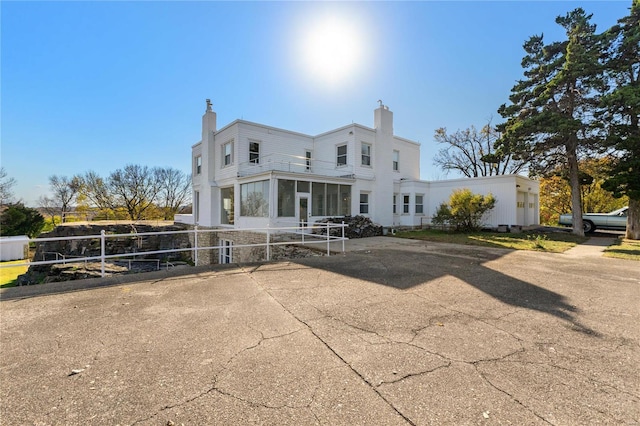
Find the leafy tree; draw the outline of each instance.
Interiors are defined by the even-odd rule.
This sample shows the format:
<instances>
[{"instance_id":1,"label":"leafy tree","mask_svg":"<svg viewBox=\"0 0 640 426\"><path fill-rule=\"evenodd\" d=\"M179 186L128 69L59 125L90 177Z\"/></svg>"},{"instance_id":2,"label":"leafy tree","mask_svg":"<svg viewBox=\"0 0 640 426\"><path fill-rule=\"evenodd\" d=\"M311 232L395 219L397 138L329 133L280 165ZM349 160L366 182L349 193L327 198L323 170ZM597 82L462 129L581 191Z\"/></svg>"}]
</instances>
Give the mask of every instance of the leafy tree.
<instances>
[{"instance_id":1,"label":"leafy tree","mask_svg":"<svg viewBox=\"0 0 640 426\"><path fill-rule=\"evenodd\" d=\"M605 147L614 149L615 159L610 171L610 178L602 185L618 196L628 195L629 199L629 206L626 238L640 240L640 58L640 0L634 0L629 15L619 20L617 24L604 33L602 38L604 57L604 73L611 87L603 97L598 117L605 126Z\"/></svg>"},{"instance_id":2,"label":"leafy tree","mask_svg":"<svg viewBox=\"0 0 640 426\"><path fill-rule=\"evenodd\" d=\"M171 168L159 168L158 174L160 189L157 203L161 210L165 220L172 220L180 209L180 207L189 201L191 194L191 176L179 170Z\"/></svg>"},{"instance_id":3,"label":"leafy tree","mask_svg":"<svg viewBox=\"0 0 640 426\"><path fill-rule=\"evenodd\" d=\"M604 189L602 185L608 177L611 160L608 156L603 158L587 159L580 162L579 166L581 178L581 198L584 212L609 212L627 205L627 197L615 198L613 193ZM540 179L540 217L541 223L554 225L558 223L559 215L571 212L571 189L565 172L561 169L556 169L553 173Z\"/></svg>"},{"instance_id":4,"label":"leafy tree","mask_svg":"<svg viewBox=\"0 0 640 426\"><path fill-rule=\"evenodd\" d=\"M455 231L464 232L470 232L479 230L482 225L482 220L485 214L494 208L497 201L493 195L489 194L485 196L473 193L467 188L453 191L448 203L442 203L438 208L435 215L432 218L432 222L436 225L449 225L453 227Z\"/></svg>"},{"instance_id":5,"label":"leafy tree","mask_svg":"<svg viewBox=\"0 0 640 426\"><path fill-rule=\"evenodd\" d=\"M16 180L8 175L4 167L0 167L0 205L4 205L10 202L13 197L13 193L12 188L16 184Z\"/></svg>"},{"instance_id":6,"label":"leafy tree","mask_svg":"<svg viewBox=\"0 0 640 426\"><path fill-rule=\"evenodd\" d=\"M445 147L439 150L434 159L434 165L441 167L445 172L452 171L457 171L468 177L488 176L510 174L516 174L525 169L527 162L510 153L505 153L501 150L494 147L500 135L490 121L479 131L473 126L464 130L458 130L452 134L448 134L446 128L440 128L435 131L434 140Z\"/></svg>"},{"instance_id":7,"label":"leafy tree","mask_svg":"<svg viewBox=\"0 0 640 426\"><path fill-rule=\"evenodd\" d=\"M22 203L10 204L0 215L0 235L7 236L27 235L31 238L36 237L41 231L45 225L45 221L42 215L36 209L25 207Z\"/></svg>"},{"instance_id":8,"label":"leafy tree","mask_svg":"<svg viewBox=\"0 0 640 426\"><path fill-rule=\"evenodd\" d=\"M556 22L566 30L567 40L545 44L542 35L530 37L524 44L525 56L522 61L525 76L511 90L510 105L503 104L498 111L507 121L497 127L503 134L497 146L504 152L516 154L530 161L530 172L545 175L558 166L563 166L567 171L571 189L571 207L573 218L573 234L584 235L582 219L578 162L580 156L594 147L597 141L592 128L595 109L599 102L598 94L602 91L602 81L600 77L596 42L595 25L590 23L591 15L587 15L583 9L578 8L563 16L556 17Z\"/></svg>"}]
</instances>

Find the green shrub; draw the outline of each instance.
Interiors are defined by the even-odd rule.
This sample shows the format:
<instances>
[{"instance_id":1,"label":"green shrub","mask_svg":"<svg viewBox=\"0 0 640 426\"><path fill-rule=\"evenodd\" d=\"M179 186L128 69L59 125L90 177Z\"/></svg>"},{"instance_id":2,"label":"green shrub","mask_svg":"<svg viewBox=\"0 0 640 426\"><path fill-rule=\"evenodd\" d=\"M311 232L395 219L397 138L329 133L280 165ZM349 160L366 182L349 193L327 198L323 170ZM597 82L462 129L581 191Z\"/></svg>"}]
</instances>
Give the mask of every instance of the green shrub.
<instances>
[{"instance_id":1,"label":"green shrub","mask_svg":"<svg viewBox=\"0 0 640 426\"><path fill-rule=\"evenodd\" d=\"M432 218L432 223L437 226L448 227L459 232L471 232L479 230L481 228L483 216L492 209L493 209L497 201L492 194L485 195L473 194L469 189L464 189L454 190L449 199L448 203L442 203L438 208L435 214Z\"/></svg>"}]
</instances>

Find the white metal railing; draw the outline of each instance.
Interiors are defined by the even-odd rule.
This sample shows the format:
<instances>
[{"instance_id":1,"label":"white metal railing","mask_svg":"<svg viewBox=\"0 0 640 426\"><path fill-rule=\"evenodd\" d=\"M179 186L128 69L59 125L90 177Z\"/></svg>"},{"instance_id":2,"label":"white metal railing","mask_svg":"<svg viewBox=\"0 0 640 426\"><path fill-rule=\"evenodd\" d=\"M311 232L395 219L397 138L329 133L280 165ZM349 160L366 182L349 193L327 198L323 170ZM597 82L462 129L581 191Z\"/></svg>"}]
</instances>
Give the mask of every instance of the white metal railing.
<instances>
[{"instance_id":1,"label":"white metal railing","mask_svg":"<svg viewBox=\"0 0 640 426\"><path fill-rule=\"evenodd\" d=\"M341 224L329 223L304 226L253 228L241 228L200 229L196 226L193 230L175 231L167 231L119 234L107 234L103 229L99 235L41 238L29 239L29 243L40 243L58 241L85 240L100 239L100 254L85 257L65 255L55 252L47 252L56 254L56 260L26 261L22 263L0 264L0 269L8 267L65 264L93 261L101 261L101 276L106 277L105 264L108 259L119 259L139 256L158 255L168 253L191 252L195 265L198 265L198 252L202 250L222 250L226 247L221 245L211 246L200 246L198 237L210 233L240 233L245 232L264 233L266 238L265 243L241 244L233 244L232 248L257 247L265 246L266 250L266 261L271 260L271 250L273 246L299 244L303 245L326 244L326 252L329 257L331 243L342 242L342 252L345 253L345 229L348 225L343 222ZM193 234L193 246L186 248L178 248L162 250L140 251L129 253L114 254L110 255L106 254L106 240L112 238L140 238L145 236L166 235L171 234ZM334 229L339 229L340 236L331 235ZM320 230L324 233L309 233L308 230ZM155 261L160 259L145 259L145 261ZM5 243L0 240L0 246Z\"/></svg>"},{"instance_id":2,"label":"white metal railing","mask_svg":"<svg viewBox=\"0 0 640 426\"><path fill-rule=\"evenodd\" d=\"M342 165L338 166L335 162L319 160L307 157L284 154L270 154L260 157L256 160L242 163L238 165L238 175L242 177L269 171L276 171L312 174L326 176L352 178L354 177L354 169L352 165Z\"/></svg>"}]
</instances>

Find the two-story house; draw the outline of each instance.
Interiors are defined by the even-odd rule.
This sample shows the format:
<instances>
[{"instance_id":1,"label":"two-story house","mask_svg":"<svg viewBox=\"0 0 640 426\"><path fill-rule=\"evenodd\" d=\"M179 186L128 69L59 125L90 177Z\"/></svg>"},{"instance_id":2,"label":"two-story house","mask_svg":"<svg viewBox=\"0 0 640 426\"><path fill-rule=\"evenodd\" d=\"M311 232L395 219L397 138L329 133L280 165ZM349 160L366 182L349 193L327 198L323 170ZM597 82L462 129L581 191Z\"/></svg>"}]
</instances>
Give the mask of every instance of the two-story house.
<instances>
[{"instance_id":1,"label":"two-story house","mask_svg":"<svg viewBox=\"0 0 640 426\"><path fill-rule=\"evenodd\" d=\"M420 144L394 135L392 111L382 104L375 110L373 128L354 123L313 136L238 119L218 130L216 115L207 99L207 107L202 120L202 140L192 147L193 175L193 215L177 215L176 221L207 227L257 228L302 225L327 217L361 214L386 227L413 226L429 223L439 204L447 200L454 189L468 188L477 193L492 193L497 199L497 205L487 219L487 226L538 224L538 182L516 175L495 176L484 178L447 180L430 182L420 180Z\"/></svg>"}]
</instances>

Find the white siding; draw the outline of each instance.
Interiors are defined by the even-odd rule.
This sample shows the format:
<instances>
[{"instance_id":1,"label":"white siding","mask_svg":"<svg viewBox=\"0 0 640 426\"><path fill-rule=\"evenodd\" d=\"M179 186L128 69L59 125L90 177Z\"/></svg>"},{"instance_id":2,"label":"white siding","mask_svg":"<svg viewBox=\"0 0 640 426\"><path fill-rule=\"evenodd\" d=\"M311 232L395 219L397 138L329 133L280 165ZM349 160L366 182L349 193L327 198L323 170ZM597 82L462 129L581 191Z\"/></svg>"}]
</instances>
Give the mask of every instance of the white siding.
<instances>
[{"instance_id":1,"label":"white siding","mask_svg":"<svg viewBox=\"0 0 640 426\"><path fill-rule=\"evenodd\" d=\"M393 135L393 114L384 106L374 112L375 130L355 123L316 136L312 136L240 120L235 121L217 131L215 113L208 111L203 117L202 140L192 147L192 163L197 155L202 155L202 171L200 175L193 174L192 189L199 192L200 206L199 225L217 227L220 223L220 188L233 186L235 195L235 227L242 228L280 224L292 218L277 218L277 192L274 185L279 175L288 179L338 183L351 185L351 214L359 214L360 192L369 193L369 218L384 226L417 226L429 222L440 203L447 201L453 189L468 188L475 193L486 194L492 192L497 199L497 204L486 221L487 225L509 224L530 225L539 222L538 201L539 186L537 182L516 175L428 182L420 181L420 144ZM240 216L240 183L271 178L269 218L246 218ZM222 145L233 141L233 157L231 166L223 167ZM258 164L249 163L249 141L260 142L260 156ZM361 162L361 150L362 142L371 145L371 165L363 166ZM347 144L347 165L337 167L337 146ZM415 199L417 194L423 195L423 214L415 214ZM399 151L399 171L393 171L393 151ZM305 152L312 151L311 170L307 170ZM409 213L403 213L403 197L409 195ZM517 207L518 195L524 204L519 215ZM395 215L392 207L393 194L397 195ZM309 208L313 210L311 197Z\"/></svg>"}]
</instances>

